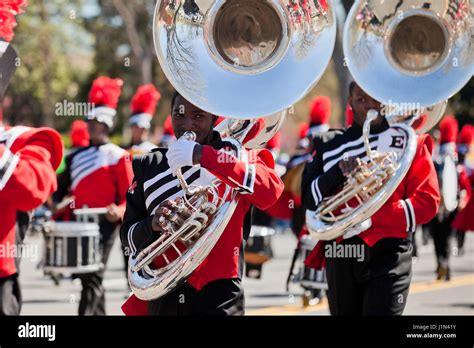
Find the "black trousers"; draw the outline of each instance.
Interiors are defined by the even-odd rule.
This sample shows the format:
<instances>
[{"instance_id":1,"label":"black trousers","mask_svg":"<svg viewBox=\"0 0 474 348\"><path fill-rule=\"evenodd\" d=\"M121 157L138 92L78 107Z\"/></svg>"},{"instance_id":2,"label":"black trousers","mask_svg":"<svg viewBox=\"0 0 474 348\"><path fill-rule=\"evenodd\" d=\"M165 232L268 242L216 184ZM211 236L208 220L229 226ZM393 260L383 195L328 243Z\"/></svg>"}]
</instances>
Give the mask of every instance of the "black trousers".
<instances>
[{"instance_id":1,"label":"black trousers","mask_svg":"<svg viewBox=\"0 0 474 348\"><path fill-rule=\"evenodd\" d=\"M104 220L100 222L100 247L102 258L103 268L97 272L75 275L74 277L80 279L82 286L81 297L78 310L78 314L81 316L106 315L105 304L105 289L103 285L103 280L106 267L117 233L117 225Z\"/></svg>"},{"instance_id":2,"label":"black trousers","mask_svg":"<svg viewBox=\"0 0 474 348\"><path fill-rule=\"evenodd\" d=\"M452 213L442 218L436 217L427 224L427 228L428 228L433 238L438 267L440 266L447 267L449 263L450 252L451 246L450 240L452 235L452 231L451 224L456 214Z\"/></svg>"},{"instance_id":3,"label":"black trousers","mask_svg":"<svg viewBox=\"0 0 474 348\"><path fill-rule=\"evenodd\" d=\"M0 278L0 315L4 316L9 314L9 316L14 315L16 316L20 314L22 302L21 292L17 273L14 275L2 278Z\"/></svg>"},{"instance_id":4,"label":"black trousers","mask_svg":"<svg viewBox=\"0 0 474 348\"><path fill-rule=\"evenodd\" d=\"M340 316L384 316L401 315L406 305L407 297L412 274L412 248L411 241L407 239L388 238L380 240L372 247L368 247L359 237L355 236L342 242L342 246L352 246L362 251L362 258L359 254L355 257L348 254L338 254L326 255L327 265L328 299L331 315Z\"/></svg>"},{"instance_id":5,"label":"black trousers","mask_svg":"<svg viewBox=\"0 0 474 348\"><path fill-rule=\"evenodd\" d=\"M460 249L464 248L465 237L467 232L468 231L458 230L456 231L457 241L457 247Z\"/></svg>"},{"instance_id":6,"label":"black trousers","mask_svg":"<svg viewBox=\"0 0 474 348\"><path fill-rule=\"evenodd\" d=\"M244 294L240 279L220 279L207 284L201 291L196 290L190 284L186 283L159 299L150 302L149 307L149 315L180 316L186 315L191 316L239 316L244 315Z\"/></svg>"}]
</instances>

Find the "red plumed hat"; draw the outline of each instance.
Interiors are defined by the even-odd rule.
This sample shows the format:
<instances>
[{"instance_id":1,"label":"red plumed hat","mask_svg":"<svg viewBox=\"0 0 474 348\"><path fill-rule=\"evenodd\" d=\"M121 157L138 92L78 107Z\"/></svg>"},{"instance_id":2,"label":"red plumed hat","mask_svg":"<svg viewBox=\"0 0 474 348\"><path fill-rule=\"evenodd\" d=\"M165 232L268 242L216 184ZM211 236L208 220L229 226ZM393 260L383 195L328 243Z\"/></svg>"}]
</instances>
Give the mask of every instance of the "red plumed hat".
<instances>
[{"instance_id":1,"label":"red plumed hat","mask_svg":"<svg viewBox=\"0 0 474 348\"><path fill-rule=\"evenodd\" d=\"M137 125L138 127L147 129L150 128L151 122L152 117L156 110L156 106L161 98L161 93L151 84L140 86L135 95L134 95L132 99L131 104L132 115L129 120L129 125Z\"/></svg>"},{"instance_id":2,"label":"red plumed hat","mask_svg":"<svg viewBox=\"0 0 474 348\"><path fill-rule=\"evenodd\" d=\"M89 141L90 137L88 132L87 125L84 121L80 120L77 120L72 123L70 135L72 146L73 147L85 147L89 145Z\"/></svg>"},{"instance_id":3,"label":"red plumed hat","mask_svg":"<svg viewBox=\"0 0 474 348\"><path fill-rule=\"evenodd\" d=\"M348 104L346 107L345 114L345 121L346 127L348 127L352 126L353 122L353 117L354 115L352 107Z\"/></svg>"},{"instance_id":4,"label":"red plumed hat","mask_svg":"<svg viewBox=\"0 0 474 348\"><path fill-rule=\"evenodd\" d=\"M123 81L120 79L113 79L105 76L97 78L93 83L89 95L89 103L93 103L95 107L88 116L88 119L95 119L99 122L105 123L109 128L113 128L113 119L116 114L116 111L121 93L121 89L123 85Z\"/></svg>"},{"instance_id":5,"label":"red plumed hat","mask_svg":"<svg viewBox=\"0 0 474 348\"><path fill-rule=\"evenodd\" d=\"M165 121L163 126L165 135L169 135L174 136L174 131L172 125L171 115L168 115L168 116Z\"/></svg>"},{"instance_id":6,"label":"red plumed hat","mask_svg":"<svg viewBox=\"0 0 474 348\"><path fill-rule=\"evenodd\" d=\"M107 77L103 76L98 78L93 82L92 87L89 94L89 102L93 103L97 106L106 106L113 109L117 108L119 99L121 94L121 89L123 85L123 81L120 79L114 79Z\"/></svg>"},{"instance_id":7,"label":"red plumed hat","mask_svg":"<svg viewBox=\"0 0 474 348\"><path fill-rule=\"evenodd\" d=\"M24 12L21 8L27 5L27 0L1 0L0 5L0 39L3 39L9 42L13 39L14 34L13 30L17 25L15 16Z\"/></svg>"},{"instance_id":8,"label":"red plumed hat","mask_svg":"<svg viewBox=\"0 0 474 348\"><path fill-rule=\"evenodd\" d=\"M459 135L458 142L460 144L470 145L470 144L474 143L474 126L469 124L466 124L461 130Z\"/></svg>"},{"instance_id":9,"label":"red plumed hat","mask_svg":"<svg viewBox=\"0 0 474 348\"><path fill-rule=\"evenodd\" d=\"M161 95L157 89L151 84L147 84L139 87L135 95L133 96L131 104L131 109L134 114L142 113L146 113L152 115L154 114L158 103L161 99Z\"/></svg>"},{"instance_id":10,"label":"red plumed hat","mask_svg":"<svg viewBox=\"0 0 474 348\"><path fill-rule=\"evenodd\" d=\"M458 123L454 116L452 115L446 115L442 120L439 125L440 135L440 144L449 143L455 143L457 139L459 129L458 128Z\"/></svg>"},{"instance_id":11,"label":"red plumed hat","mask_svg":"<svg viewBox=\"0 0 474 348\"><path fill-rule=\"evenodd\" d=\"M314 98L310 106L310 120L311 126L324 124L328 124L331 114L331 101L329 97L325 96L319 96Z\"/></svg>"}]
</instances>

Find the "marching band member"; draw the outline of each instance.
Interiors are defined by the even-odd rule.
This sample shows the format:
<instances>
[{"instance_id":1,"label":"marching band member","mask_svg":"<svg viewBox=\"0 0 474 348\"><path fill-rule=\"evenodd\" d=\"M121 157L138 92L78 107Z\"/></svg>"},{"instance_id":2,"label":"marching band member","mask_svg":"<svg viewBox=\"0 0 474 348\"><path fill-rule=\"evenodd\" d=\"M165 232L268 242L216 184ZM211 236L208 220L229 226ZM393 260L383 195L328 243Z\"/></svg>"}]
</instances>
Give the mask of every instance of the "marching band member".
<instances>
[{"instance_id":1,"label":"marching band member","mask_svg":"<svg viewBox=\"0 0 474 348\"><path fill-rule=\"evenodd\" d=\"M299 239L303 235L308 233L304 225L304 210L301 204L301 175L305 163L311 160L311 142L314 137L329 130L329 122L331 114L331 101L329 97L325 96L316 96L310 104L310 114L309 121L300 124L298 132L299 138L296 152L290 159L287 164L286 172L283 178L285 189L283 193L275 204L266 211L274 217L293 220L291 226L292 230Z\"/></svg>"},{"instance_id":2,"label":"marching band member","mask_svg":"<svg viewBox=\"0 0 474 348\"><path fill-rule=\"evenodd\" d=\"M129 119L128 124L131 130L132 136L131 143L128 149L132 156L146 154L157 146L149 141L148 142L149 130L151 126L151 121L156 110L157 104L161 98L160 94L152 84L140 86L132 99L131 104L132 115Z\"/></svg>"},{"instance_id":3,"label":"marching band member","mask_svg":"<svg viewBox=\"0 0 474 348\"><path fill-rule=\"evenodd\" d=\"M460 196L459 208L451 227L457 231L458 247L458 255L463 255L464 251L464 243L466 231L474 231L474 196L472 193L474 186L474 168L467 165L468 156L474 154L474 126L470 125L465 125L462 129L459 136L458 147L460 181L460 185L464 190L465 194Z\"/></svg>"},{"instance_id":4,"label":"marching band member","mask_svg":"<svg viewBox=\"0 0 474 348\"><path fill-rule=\"evenodd\" d=\"M49 128L9 127L4 127L0 118L0 258L0 315L20 315L22 303L20 285L18 280L19 274L20 249L29 221L29 216L27 212L32 210L44 203L57 186L55 171L61 162L63 146L60 136L55 130ZM0 101L3 101L3 94L7 87L11 76L15 68L15 61L16 55L9 43L13 36L13 29L16 25L15 16L21 12L21 7L26 6L26 1L21 0L0 3L0 70Z\"/></svg>"},{"instance_id":5,"label":"marching band member","mask_svg":"<svg viewBox=\"0 0 474 348\"><path fill-rule=\"evenodd\" d=\"M408 173L391 197L369 220L368 229L353 229L335 241L340 245L348 245L355 249L362 249L363 253L355 257L324 257L329 247L335 247L334 241L324 243L320 240L306 261L307 265L317 268L326 262L329 307L332 315L401 315L405 307L411 278L411 246L410 237L417 224L428 222L436 213L440 199L434 167L431 158L433 143L429 135L423 135L418 138L417 152ZM353 81L350 86L349 102L353 110L353 125L345 131L337 130L328 132L315 139L315 155L313 161L307 164L303 174L302 184L303 204L308 209L314 210L324 198L333 194L342 186L345 176L352 172L359 162L359 157L365 156L362 134L362 126L369 110L381 111L382 105L367 94ZM403 147L403 138L393 136L385 119L380 116L371 124L371 142L375 149L396 151Z\"/></svg>"},{"instance_id":6,"label":"marching band member","mask_svg":"<svg viewBox=\"0 0 474 348\"><path fill-rule=\"evenodd\" d=\"M299 128L299 140L296 154L291 157L287 164L285 173L282 178L285 186L282 194L275 204L268 208L265 212L278 219L291 220L291 228L292 230L298 238L301 233L308 233L304 228L304 211L302 211L301 202L300 185L300 178L303 166L311 157L309 153L308 123L302 123Z\"/></svg>"},{"instance_id":7,"label":"marching band member","mask_svg":"<svg viewBox=\"0 0 474 348\"><path fill-rule=\"evenodd\" d=\"M77 150L77 149L89 146L90 139L87 127L87 123L81 120L77 120L72 123L71 128L70 135L72 151Z\"/></svg>"},{"instance_id":8,"label":"marching band member","mask_svg":"<svg viewBox=\"0 0 474 348\"><path fill-rule=\"evenodd\" d=\"M436 273L437 275L437 280L445 280L449 281L451 277L449 265L449 260L451 252L450 241L453 234L451 225L456 214L456 210L449 211L444 207L443 200L437 215L426 225L433 238L437 263ZM438 177L438 181L442 186L453 184L449 182L442 182L441 179L444 169L444 160L445 156L451 156L457 163L457 157L456 142L458 135L458 124L454 116L448 115L443 118L439 125L440 136L439 140L439 144L433 157ZM467 180L464 175L460 175L456 172L452 174L457 176L458 186L452 189L457 193L461 187L470 186L465 184Z\"/></svg>"},{"instance_id":9,"label":"marching band member","mask_svg":"<svg viewBox=\"0 0 474 348\"><path fill-rule=\"evenodd\" d=\"M63 158L59 167L56 172L57 175L61 174L65 169L66 164L65 161L65 157L81 148L89 146L89 135L86 122L80 120L76 120L71 124L71 128L69 134L70 142L71 146L69 149L65 149ZM47 205L49 209L55 209L54 205L49 198Z\"/></svg>"},{"instance_id":10,"label":"marching band member","mask_svg":"<svg viewBox=\"0 0 474 348\"><path fill-rule=\"evenodd\" d=\"M314 137L329 130L329 122L331 115L331 99L326 96L316 96L312 101L310 107L310 123L308 132L307 136Z\"/></svg>"},{"instance_id":11,"label":"marching band member","mask_svg":"<svg viewBox=\"0 0 474 348\"><path fill-rule=\"evenodd\" d=\"M178 140L170 144L169 149L160 148L139 160L133 162L135 179L127 194L127 206L121 232L122 243L136 253L157 239L166 225L177 219L177 225L183 218L182 213L177 214L174 202L185 194L174 174L181 167L188 184L206 185L216 177L240 192L240 200L232 217L221 237L207 257L187 279L184 284L161 298L148 302L138 300L134 295L129 298L122 308L126 315L244 315L244 296L241 283L243 259L242 241L250 232L249 209L253 205L260 209L266 209L279 197L283 189L283 184L274 170L274 158L268 150L247 150L248 163L234 153L231 143L221 139L219 133L213 130L217 117L198 108L176 93L172 100L172 125ZM187 131L193 131L197 134L196 142L186 140L180 137ZM223 154L229 160L222 160Z\"/></svg>"},{"instance_id":12,"label":"marching band member","mask_svg":"<svg viewBox=\"0 0 474 348\"><path fill-rule=\"evenodd\" d=\"M296 153L292 156L287 165L286 175L282 178L285 185L285 190L275 205L270 208L267 212L274 217L291 219L291 228L298 240L293 256L287 281L287 291L288 291L295 264L301 251L301 238L308 233L305 223L305 210L302 205L301 196L301 177L305 164L312 159L311 154L312 139L330 129L329 121L331 116L331 101L329 97L325 96L317 96L312 101L310 105L310 115L309 122L302 123L299 128L299 140ZM319 289L305 288L304 300L304 304L314 304L319 303L322 297L322 291Z\"/></svg>"},{"instance_id":13,"label":"marching band member","mask_svg":"<svg viewBox=\"0 0 474 348\"><path fill-rule=\"evenodd\" d=\"M252 227L249 237L245 246L245 276L251 278L260 279L261 277L263 264L273 257L273 251L271 247L271 243L267 244L264 242L265 237L258 236L257 229L263 227L273 229L273 217L266 212L257 208L253 208L251 217ZM265 148L271 152L275 161L275 172L281 177L284 173L285 167L277 163L280 154L281 134L279 130L266 144ZM266 237L271 239L271 235Z\"/></svg>"},{"instance_id":14,"label":"marching band member","mask_svg":"<svg viewBox=\"0 0 474 348\"><path fill-rule=\"evenodd\" d=\"M125 195L133 177L130 157L127 151L109 142L108 135L114 124L113 120L121 92L122 80L105 77L99 77L93 83L89 96L89 100L95 107L89 115L87 121L90 137L90 146L80 149L66 158L66 169L58 178L59 188L55 198L59 201L70 195L73 199L68 208L96 208L107 207L108 211L99 223L101 236L100 245L104 267L99 272L77 275L82 284L81 299L79 305L79 315L105 315L105 290L102 283L107 261L116 236L116 227L121 221L125 208ZM65 214L65 220L73 219L72 212L68 210Z\"/></svg>"},{"instance_id":15,"label":"marching band member","mask_svg":"<svg viewBox=\"0 0 474 348\"><path fill-rule=\"evenodd\" d=\"M5 127L0 126L0 203L2 207L0 211L0 250L0 315L19 315L21 307L21 296L18 278L19 259L14 259L20 255L9 255L12 249L18 250L25 236L29 218L26 212L30 211L45 203L49 196L55 191L57 186L55 170L59 167L62 157L63 145L60 135L54 130L49 128Z\"/></svg>"}]
</instances>

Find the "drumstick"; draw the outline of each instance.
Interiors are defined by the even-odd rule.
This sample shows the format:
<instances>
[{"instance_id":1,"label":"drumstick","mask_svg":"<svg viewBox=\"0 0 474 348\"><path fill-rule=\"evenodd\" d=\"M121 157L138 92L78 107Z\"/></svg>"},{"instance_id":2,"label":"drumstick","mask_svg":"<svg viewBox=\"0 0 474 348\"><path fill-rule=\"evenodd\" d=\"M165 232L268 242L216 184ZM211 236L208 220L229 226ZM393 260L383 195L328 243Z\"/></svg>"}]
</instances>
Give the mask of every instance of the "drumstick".
<instances>
[{"instance_id":1,"label":"drumstick","mask_svg":"<svg viewBox=\"0 0 474 348\"><path fill-rule=\"evenodd\" d=\"M77 209L73 210L73 213L76 215L100 215L107 214L108 210L108 208L83 208L81 209Z\"/></svg>"}]
</instances>

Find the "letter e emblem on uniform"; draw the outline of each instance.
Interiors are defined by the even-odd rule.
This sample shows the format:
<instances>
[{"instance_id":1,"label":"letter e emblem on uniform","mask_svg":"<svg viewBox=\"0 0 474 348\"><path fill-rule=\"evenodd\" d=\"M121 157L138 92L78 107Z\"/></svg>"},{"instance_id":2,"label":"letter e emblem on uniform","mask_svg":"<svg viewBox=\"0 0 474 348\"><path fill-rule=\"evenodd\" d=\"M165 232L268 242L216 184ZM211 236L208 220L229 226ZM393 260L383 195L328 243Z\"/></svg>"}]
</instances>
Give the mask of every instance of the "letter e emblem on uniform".
<instances>
[{"instance_id":1,"label":"letter e emblem on uniform","mask_svg":"<svg viewBox=\"0 0 474 348\"><path fill-rule=\"evenodd\" d=\"M389 146L394 148L403 149L404 147L404 137L402 136L392 136L392 144Z\"/></svg>"}]
</instances>

